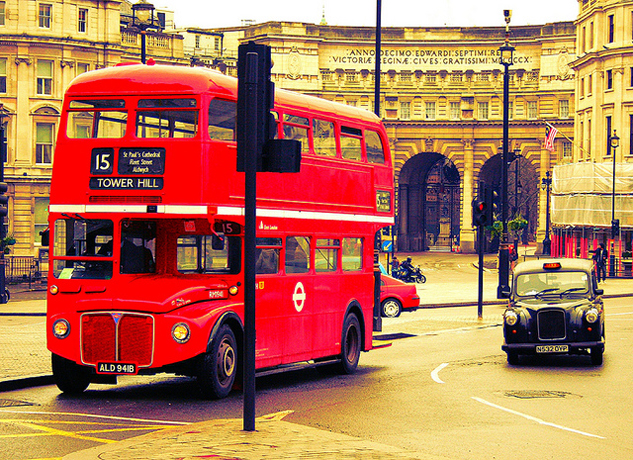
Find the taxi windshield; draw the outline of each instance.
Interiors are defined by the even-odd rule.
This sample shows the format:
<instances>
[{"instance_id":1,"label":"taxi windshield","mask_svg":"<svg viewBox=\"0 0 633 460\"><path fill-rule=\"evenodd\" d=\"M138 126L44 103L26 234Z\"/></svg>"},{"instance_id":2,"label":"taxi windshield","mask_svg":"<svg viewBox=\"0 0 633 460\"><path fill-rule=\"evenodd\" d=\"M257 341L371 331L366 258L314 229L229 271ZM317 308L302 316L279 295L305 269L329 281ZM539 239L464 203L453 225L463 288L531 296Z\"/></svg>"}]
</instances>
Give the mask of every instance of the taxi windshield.
<instances>
[{"instance_id":1,"label":"taxi windshield","mask_svg":"<svg viewBox=\"0 0 633 460\"><path fill-rule=\"evenodd\" d=\"M555 272L546 272L521 274L516 277L515 284L515 292L517 296L558 295L558 296L578 294L587 294L589 290L589 278L586 272L578 271L557 271Z\"/></svg>"}]
</instances>

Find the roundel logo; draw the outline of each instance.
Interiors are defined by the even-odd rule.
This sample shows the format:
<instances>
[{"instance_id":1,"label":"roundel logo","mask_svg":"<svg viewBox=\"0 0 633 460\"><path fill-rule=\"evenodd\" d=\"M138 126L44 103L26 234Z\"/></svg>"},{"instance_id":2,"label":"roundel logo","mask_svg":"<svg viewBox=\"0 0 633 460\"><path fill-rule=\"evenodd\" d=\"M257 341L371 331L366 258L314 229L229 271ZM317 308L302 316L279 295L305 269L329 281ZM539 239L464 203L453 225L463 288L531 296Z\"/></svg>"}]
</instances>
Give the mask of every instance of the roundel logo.
<instances>
[{"instance_id":1,"label":"roundel logo","mask_svg":"<svg viewBox=\"0 0 633 460\"><path fill-rule=\"evenodd\" d=\"M295 286L292 298L293 300L294 306L297 312L301 312L304 306L306 298L306 294L304 286L301 282L297 282Z\"/></svg>"}]
</instances>

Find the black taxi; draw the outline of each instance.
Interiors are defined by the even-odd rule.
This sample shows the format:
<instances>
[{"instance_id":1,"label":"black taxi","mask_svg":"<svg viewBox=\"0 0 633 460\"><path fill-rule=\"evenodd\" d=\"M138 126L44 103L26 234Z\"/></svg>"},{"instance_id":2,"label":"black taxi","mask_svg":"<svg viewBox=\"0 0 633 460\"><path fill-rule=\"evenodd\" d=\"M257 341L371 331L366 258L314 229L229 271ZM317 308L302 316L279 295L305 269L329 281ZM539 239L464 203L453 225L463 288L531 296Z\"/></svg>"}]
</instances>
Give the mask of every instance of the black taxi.
<instances>
[{"instance_id":1,"label":"black taxi","mask_svg":"<svg viewBox=\"0 0 633 460\"><path fill-rule=\"evenodd\" d=\"M509 304L503 314L504 343L502 348L507 354L508 363L512 365L518 364L519 355L574 354L588 354L593 365L602 365L605 343L604 312L602 296L604 290L598 288L592 261L581 259L542 259L518 263L513 273L511 292L505 292L504 296L509 298Z\"/></svg>"}]
</instances>

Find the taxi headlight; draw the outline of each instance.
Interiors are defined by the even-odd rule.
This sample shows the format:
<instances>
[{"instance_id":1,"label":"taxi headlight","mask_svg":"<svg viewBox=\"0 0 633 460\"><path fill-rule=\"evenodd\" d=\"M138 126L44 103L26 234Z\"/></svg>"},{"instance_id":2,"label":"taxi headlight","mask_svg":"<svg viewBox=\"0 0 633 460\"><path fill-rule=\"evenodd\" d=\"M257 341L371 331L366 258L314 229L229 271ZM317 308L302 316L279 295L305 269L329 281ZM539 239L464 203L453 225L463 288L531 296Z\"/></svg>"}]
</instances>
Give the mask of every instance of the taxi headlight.
<instances>
[{"instance_id":1,"label":"taxi headlight","mask_svg":"<svg viewBox=\"0 0 633 460\"><path fill-rule=\"evenodd\" d=\"M182 344L187 342L190 338L190 330L187 324L183 323L178 323L173 326L171 333L174 340L178 343Z\"/></svg>"},{"instance_id":2,"label":"taxi headlight","mask_svg":"<svg viewBox=\"0 0 633 460\"><path fill-rule=\"evenodd\" d=\"M70 325L68 321L64 319L60 319L55 321L52 328L54 336L60 339L66 338L70 332Z\"/></svg>"},{"instance_id":3,"label":"taxi headlight","mask_svg":"<svg viewBox=\"0 0 633 460\"><path fill-rule=\"evenodd\" d=\"M505 324L509 326L513 326L517 324L519 321L519 316L515 311L509 310L504 313L504 320Z\"/></svg>"},{"instance_id":4,"label":"taxi headlight","mask_svg":"<svg viewBox=\"0 0 633 460\"><path fill-rule=\"evenodd\" d=\"M588 323L594 323L598 320L599 316L599 313L597 309L593 308L590 308L585 314L585 318Z\"/></svg>"}]
</instances>

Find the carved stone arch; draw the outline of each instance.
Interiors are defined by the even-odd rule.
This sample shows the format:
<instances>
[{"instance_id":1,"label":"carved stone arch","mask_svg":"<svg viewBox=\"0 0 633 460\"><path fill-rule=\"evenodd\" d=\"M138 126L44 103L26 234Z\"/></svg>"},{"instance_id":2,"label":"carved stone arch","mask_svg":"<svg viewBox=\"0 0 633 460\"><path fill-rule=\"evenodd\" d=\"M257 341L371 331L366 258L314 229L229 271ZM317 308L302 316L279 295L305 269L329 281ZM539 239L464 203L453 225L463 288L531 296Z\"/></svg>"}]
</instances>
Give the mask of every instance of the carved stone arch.
<instances>
[{"instance_id":1,"label":"carved stone arch","mask_svg":"<svg viewBox=\"0 0 633 460\"><path fill-rule=\"evenodd\" d=\"M32 115L43 116L53 116L60 117L60 110L52 105L44 103L39 105L32 108L31 113Z\"/></svg>"}]
</instances>

